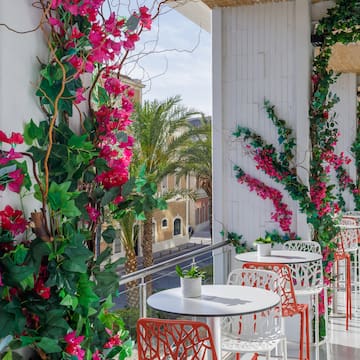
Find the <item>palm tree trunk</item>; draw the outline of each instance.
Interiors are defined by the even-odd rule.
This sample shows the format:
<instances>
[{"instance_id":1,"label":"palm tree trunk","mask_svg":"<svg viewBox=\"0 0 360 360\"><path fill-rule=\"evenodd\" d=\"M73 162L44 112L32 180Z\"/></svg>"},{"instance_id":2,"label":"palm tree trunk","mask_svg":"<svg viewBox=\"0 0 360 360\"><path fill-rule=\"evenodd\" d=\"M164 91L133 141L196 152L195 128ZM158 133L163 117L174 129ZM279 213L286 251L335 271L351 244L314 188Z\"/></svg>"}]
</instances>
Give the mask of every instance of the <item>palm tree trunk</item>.
<instances>
[{"instance_id":1,"label":"palm tree trunk","mask_svg":"<svg viewBox=\"0 0 360 360\"><path fill-rule=\"evenodd\" d=\"M149 267L153 265L153 257L152 234L152 212L146 212L145 215L146 219L144 222L142 244L143 260L143 266L144 268ZM150 274L149 276L145 277L145 281L147 284L147 296L149 296L152 292L152 278Z\"/></svg>"},{"instance_id":2,"label":"palm tree trunk","mask_svg":"<svg viewBox=\"0 0 360 360\"><path fill-rule=\"evenodd\" d=\"M126 284L127 296L127 305L130 307L138 307L139 305L139 293L138 280L133 280L135 281L131 281ZM135 251L133 247L125 246L125 256L126 254L125 270L126 274L129 274L136 271L138 266L137 259Z\"/></svg>"}]
</instances>

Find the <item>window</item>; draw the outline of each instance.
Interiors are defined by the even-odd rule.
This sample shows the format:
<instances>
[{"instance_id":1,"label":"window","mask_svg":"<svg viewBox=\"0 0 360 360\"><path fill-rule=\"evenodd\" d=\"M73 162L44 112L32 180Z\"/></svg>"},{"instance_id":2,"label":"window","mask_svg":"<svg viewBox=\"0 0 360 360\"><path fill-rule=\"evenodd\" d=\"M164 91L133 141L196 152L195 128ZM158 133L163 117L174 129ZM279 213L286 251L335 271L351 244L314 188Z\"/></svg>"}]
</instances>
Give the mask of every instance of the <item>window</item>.
<instances>
[{"instance_id":1,"label":"window","mask_svg":"<svg viewBox=\"0 0 360 360\"><path fill-rule=\"evenodd\" d=\"M162 228L167 228L168 226L168 221L165 217L164 220L163 218L161 224Z\"/></svg>"},{"instance_id":2,"label":"window","mask_svg":"<svg viewBox=\"0 0 360 360\"><path fill-rule=\"evenodd\" d=\"M179 235L181 235L181 219L178 218L174 220L174 236Z\"/></svg>"},{"instance_id":3,"label":"window","mask_svg":"<svg viewBox=\"0 0 360 360\"><path fill-rule=\"evenodd\" d=\"M168 178L167 176L163 178L161 182L161 187L160 191L162 195L163 194L167 192L168 190Z\"/></svg>"}]
</instances>

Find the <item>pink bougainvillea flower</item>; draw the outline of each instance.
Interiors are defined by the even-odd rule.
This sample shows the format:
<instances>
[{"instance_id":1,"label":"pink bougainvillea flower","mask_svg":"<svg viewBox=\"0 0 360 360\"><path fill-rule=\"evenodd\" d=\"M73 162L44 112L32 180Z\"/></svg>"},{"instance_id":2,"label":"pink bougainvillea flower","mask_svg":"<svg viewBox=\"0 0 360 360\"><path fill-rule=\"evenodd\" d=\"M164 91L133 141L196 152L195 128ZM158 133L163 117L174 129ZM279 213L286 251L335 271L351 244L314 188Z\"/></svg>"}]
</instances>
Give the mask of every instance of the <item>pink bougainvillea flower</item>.
<instances>
[{"instance_id":1,"label":"pink bougainvillea flower","mask_svg":"<svg viewBox=\"0 0 360 360\"><path fill-rule=\"evenodd\" d=\"M101 354L99 350L97 350L93 353L92 358L92 360L100 360L103 358L100 356Z\"/></svg>"},{"instance_id":2,"label":"pink bougainvillea flower","mask_svg":"<svg viewBox=\"0 0 360 360\"><path fill-rule=\"evenodd\" d=\"M0 156L0 165L4 165L8 163L11 160L22 158L23 156L22 154L15 151L14 148L12 148L8 151L2 151L1 155Z\"/></svg>"},{"instance_id":3,"label":"pink bougainvillea flower","mask_svg":"<svg viewBox=\"0 0 360 360\"><path fill-rule=\"evenodd\" d=\"M9 139L9 143L14 144L22 144L23 142L23 137L20 133L12 132L10 137Z\"/></svg>"},{"instance_id":4,"label":"pink bougainvillea flower","mask_svg":"<svg viewBox=\"0 0 360 360\"><path fill-rule=\"evenodd\" d=\"M124 87L119 79L111 77L111 78L106 79L104 86L105 90L110 94L114 94L116 96L123 92L124 88Z\"/></svg>"},{"instance_id":5,"label":"pink bougainvillea flower","mask_svg":"<svg viewBox=\"0 0 360 360\"><path fill-rule=\"evenodd\" d=\"M114 335L105 343L104 348L112 348L116 346L120 346L122 343L122 342L119 335L117 334L115 335Z\"/></svg>"},{"instance_id":6,"label":"pink bougainvillea flower","mask_svg":"<svg viewBox=\"0 0 360 360\"><path fill-rule=\"evenodd\" d=\"M0 226L1 226L3 230L5 230L9 231L15 236L25 231L27 225L27 221L24 219L22 211L13 209L10 205L8 205L3 209L5 210L0 211Z\"/></svg>"},{"instance_id":7,"label":"pink bougainvillea flower","mask_svg":"<svg viewBox=\"0 0 360 360\"><path fill-rule=\"evenodd\" d=\"M23 142L23 137L20 133L12 132L10 137L7 137L7 136L4 132L0 130L0 142L4 142L10 144L22 144Z\"/></svg>"},{"instance_id":8,"label":"pink bougainvillea flower","mask_svg":"<svg viewBox=\"0 0 360 360\"><path fill-rule=\"evenodd\" d=\"M2 275L0 271L0 286L4 286L3 280L2 279Z\"/></svg>"},{"instance_id":9,"label":"pink bougainvillea flower","mask_svg":"<svg viewBox=\"0 0 360 360\"><path fill-rule=\"evenodd\" d=\"M86 205L86 210L88 214L90 219L95 222L96 222L100 215L100 213L97 209L93 207L89 204Z\"/></svg>"},{"instance_id":10,"label":"pink bougainvillea flower","mask_svg":"<svg viewBox=\"0 0 360 360\"><path fill-rule=\"evenodd\" d=\"M149 9L145 6L139 8L140 14L140 22L143 27L149 30L151 29L152 21L151 15L148 11Z\"/></svg>"},{"instance_id":11,"label":"pink bougainvillea flower","mask_svg":"<svg viewBox=\"0 0 360 360\"><path fill-rule=\"evenodd\" d=\"M72 27L72 29L70 39L78 39L84 36L84 32L83 34L79 29L77 23L76 25Z\"/></svg>"},{"instance_id":12,"label":"pink bougainvillea flower","mask_svg":"<svg viewBox=\"0 0 360 360\"><path fill-rule=\"evenodd\" d=\"M51 3L51 8L54 9L55 9L61 5L62 1L63 0L52 0Z\"/></svg>"},{"instance_id":13,"label":"pink bougainvillea flower","mask_svg":"<svg viewBox=\"0 0 360 360\"><path fill-rule=\"evenodd\" d=\"M21 169L18 169L8 174L9 178L13 180L12 181L8 183L8 186L9 190L14 192L19 193L21 189L21 187L23 183L24 177L25 177Z\"/></svg>"},{"instance_id":14,"label":"pink bougainvillea flower","mask_svg":"<svg viewBox=\"0 0 360 360\"><path fill-rule=\"evenodd\" d=\"M82 101L86 100L86 99L83 94L84 94L85 89L83 88L78 88L76 91L75 99L74 103L77 104L81 103Z\"/></svg>"},{"instance_id":15,"label":"pink bougainvillea flower","mask_svg":"<svg viewBox=\"0 0 360 360\"><path fill-rule=\"evenodd\" d=\"M136 43L139 39L139 38L138 34L134 33L127 33L126 35L126 39L123 43L124 49L129 50L133 50L135 47L135 41Z\"/></svg>"},{"instance_id":16,"label":"pink bougainvillea flower","mask_svg":"<svg viewBox=\"0 0 360 360\"><path fill-rule=\"evenodd\" d=\"M36 282L34 286L34 289L37 294L44 299L49 299L51 295L51 291L50 288L45 286L43 279L41 279L39 278Z\"/></svg>"},{"instance_id":17,"label":"pink bougainvillea flower","mask_svg":"<svg viewBox=\"0 0 360 360\"><path fill-rule=\"evenodd\" d=\"M78 360L83 360L85 355L85 350L82 349L80 345L84 338L84 336L80 336L76 337L76 331L74 331L64 336L64 340L68 343L64 351L71 355L76 356Z\"/></svg>"}]
</instances>

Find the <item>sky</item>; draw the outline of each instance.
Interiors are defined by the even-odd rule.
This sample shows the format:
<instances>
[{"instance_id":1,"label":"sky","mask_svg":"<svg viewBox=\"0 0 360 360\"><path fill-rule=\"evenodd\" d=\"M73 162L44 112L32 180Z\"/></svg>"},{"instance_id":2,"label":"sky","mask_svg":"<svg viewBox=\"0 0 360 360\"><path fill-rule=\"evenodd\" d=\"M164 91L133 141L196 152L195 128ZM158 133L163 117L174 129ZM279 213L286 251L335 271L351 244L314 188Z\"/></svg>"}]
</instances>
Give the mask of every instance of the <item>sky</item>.
<instances>
[{"instance_id":1,"label":"sky","mask_svg":"<svg viewBox=\"0 0 360 360\"><path fill-rule=\"evenodd\" d=\"M141 39L136 48L140 53L146 53L137 63L136 69L130 60L127 70L130 77L142 80L145 86L143 90L143 100L164 100L171 96L180 95L184 106L203 112L207 115L211 115L211 35L174 10L167 8L154 22L151 30L141 34Z\"/></svg>"}]
</instances>

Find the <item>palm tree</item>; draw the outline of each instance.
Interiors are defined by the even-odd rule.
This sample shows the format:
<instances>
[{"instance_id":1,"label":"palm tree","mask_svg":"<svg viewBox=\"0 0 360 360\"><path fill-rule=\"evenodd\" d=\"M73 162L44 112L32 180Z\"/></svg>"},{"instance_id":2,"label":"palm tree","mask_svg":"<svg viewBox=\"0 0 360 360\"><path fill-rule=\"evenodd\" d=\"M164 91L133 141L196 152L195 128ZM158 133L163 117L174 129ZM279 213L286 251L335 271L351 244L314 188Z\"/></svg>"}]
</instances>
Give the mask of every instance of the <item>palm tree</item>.
<instances>
[{"instance_id":1,"label":"palm tree","mask_svg":"<svg viewBox=\"0 0 360 360\"><path fill-rule=\"evenodd\" d=\"M190 131L191 137L186 147L181 148L177 172L177 176L194 175L197 179L200 188L204 190L208 197L209 201L209 210L210 234L212 234L212 156L211 125L210 120L203 115L200 121L200 126L193 126Z\"/></svg>"},{"instance_id":2,"label":"palm tree","mask_svg":"<svg viewBox=\"0 0 360 360\"><path fill-rule=\"evenodd\" d=\"M136 214L132 211L126 211L118 220L121 227L121 233L120 238L122 243L124 247L126 259L125 264L125 273L129 274L136 271L138 267L136 252L135 247L136 246L137 234L135 233L136 219ZM129 307L137 307L139 303L139 297L138 280L128 282L126 285L127 293L127 303Z\"/></svg>"},{"instance_id":3,"label":"palm tree","mask_svg":"<svg viewBox=\"0 0 360 360\"><path fill-rule=\"evenodd\" d=\"M145 165L145 174L148 182L153 183L158 185L166 175L175 173L178 163L179 150L186 144L189 125L188 119L198 113L190 110L180 104L181 98L178 96L168 98L164 101L146 101L143 105L137 104L132 129L135 140L133 150L134 152L133 163L140 166ZM147 206L144 212L143 232L142 241L143 263L144 267L150 267L153 263L152 232L152 222L153 212L157 207Z\"/></svg>"}]
</instances>

